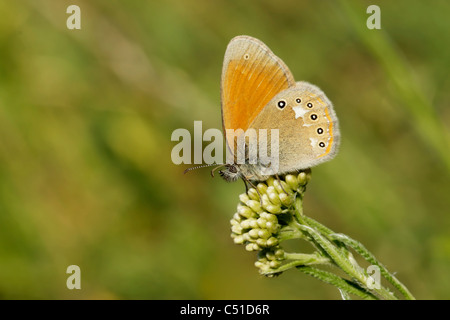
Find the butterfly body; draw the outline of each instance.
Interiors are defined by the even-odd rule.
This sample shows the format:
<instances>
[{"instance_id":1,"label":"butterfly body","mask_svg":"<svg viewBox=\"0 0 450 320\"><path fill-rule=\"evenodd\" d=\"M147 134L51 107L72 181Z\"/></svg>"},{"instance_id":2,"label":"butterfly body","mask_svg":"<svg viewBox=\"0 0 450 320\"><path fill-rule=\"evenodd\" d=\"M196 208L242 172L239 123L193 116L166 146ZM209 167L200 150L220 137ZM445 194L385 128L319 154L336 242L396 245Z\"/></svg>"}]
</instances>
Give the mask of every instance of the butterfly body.
<instances>
[{"instance_id":1,"label":"butterfly body","mask_svg":"<svg viewBox=\"0 0 450 320\"><path fill-rule=\"evenodd\" d=\"M249 36L238 36L231 40L226 50L222 74L221 88L222 102L222 117L227 147L236 158L236 153L234 149L236 136L226 134L228 129L237 130L267 130L267 141L271 141L272 132L278 133L276 148L272 143L267 145L268 154L276 152L278 160L276 171L271 173L282 174L312 167L331 159L336 155L340 140L338 121L331 102L322 91L316 86L306 82L295 82L292 74L282 60L273 54L271 50L262 42ZM253 163L238 163L234 161L227 164L221 173L225 180L232 181L242 178L246 180L264 181L269 177L268 164L259 162ZM258 138L258 143L252 147L260 147L261 142Z\"/></svg>"}]
</instances>

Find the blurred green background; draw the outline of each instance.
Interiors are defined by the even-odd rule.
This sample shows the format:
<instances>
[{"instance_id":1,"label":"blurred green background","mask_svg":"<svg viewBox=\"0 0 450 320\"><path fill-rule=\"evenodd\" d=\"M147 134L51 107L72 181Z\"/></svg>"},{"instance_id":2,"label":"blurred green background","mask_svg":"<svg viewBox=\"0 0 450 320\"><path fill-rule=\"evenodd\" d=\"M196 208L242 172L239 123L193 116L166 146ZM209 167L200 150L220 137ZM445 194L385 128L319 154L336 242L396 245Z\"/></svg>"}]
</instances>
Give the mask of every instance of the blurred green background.
<instances>
[{"instance_id":1,"label":"blurred green background","mask_svg":"<svg viewBox=\"0 0 450 320\"><path fill-rule=\"evenodd\" d=\"M450 146L449 142L450 104L450 2L437 0L424 2L398 1L216 1L85 1L28 0L22 1L0 1L0 204L0 298L7 299L341 299L338 290L293 269L272 280L260 276L254 266L255 255L232 243L229 223L244 187L241 181L230 185L218 178L210 179L209 168L183 175L184 166L171 163L171 132L178 127L192 131L194 120L203 120L203 128L221 128L220 103L220 75L226 46L231 38L242 33L262 39L290 68L297 80L305 80L320 86L334 104L340 121L343 144L335 160L314 168L305 198L305 213L338 232L343 232L365 244L419 299L450 299ZM81 290L66 289L66 267L73 264L81 266ZM381 30L368 30L366 7L377 3L381 9ZM77 4L81 9L81 30L67 30L67 6Z\"/></svg>"}]
</instances>

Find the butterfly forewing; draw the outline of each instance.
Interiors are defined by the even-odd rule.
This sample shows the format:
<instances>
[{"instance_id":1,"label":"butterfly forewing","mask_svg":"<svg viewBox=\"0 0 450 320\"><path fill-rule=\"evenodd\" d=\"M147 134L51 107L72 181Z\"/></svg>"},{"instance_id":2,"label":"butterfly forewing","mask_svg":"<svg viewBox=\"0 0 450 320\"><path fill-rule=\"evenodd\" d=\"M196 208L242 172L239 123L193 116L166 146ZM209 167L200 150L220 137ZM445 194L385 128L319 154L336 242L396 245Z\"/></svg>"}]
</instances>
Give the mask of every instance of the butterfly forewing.
<instances>
[{"instance_id":1,"label":"butterfly forewing","mask_svg":"<svg viewBox=\"0 0 450 320\"><path fill-rule=\"evenodd\" d=\"M273 54L271 50L260 41L254 38L246 36L239 36L232 39L227 48L224 60L221 83L222 116L223 120L224 133L226 133L226 129L241 129L245 131L254 120L268 102L278 93L296 84L295 83L293 76L283 61ZM228 146L233 145L232 141L227 138Z\"/></svg>"}]
</instances>

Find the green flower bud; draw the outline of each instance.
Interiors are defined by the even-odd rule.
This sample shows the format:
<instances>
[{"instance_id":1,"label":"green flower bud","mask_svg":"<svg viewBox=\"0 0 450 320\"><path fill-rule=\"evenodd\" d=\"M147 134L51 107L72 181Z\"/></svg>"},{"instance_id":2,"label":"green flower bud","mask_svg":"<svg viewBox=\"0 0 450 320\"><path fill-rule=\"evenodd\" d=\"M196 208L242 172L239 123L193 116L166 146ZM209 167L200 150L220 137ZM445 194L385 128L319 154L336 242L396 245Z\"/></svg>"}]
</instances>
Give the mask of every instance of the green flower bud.
<instances>
[{"instance_id":1,"label":"green flower bud","mask_svg":"<svg viewBox=\"0 0 450 320\"><path fill-rule=\"evenodd\" d=\"M275 180L273 184L278 193L286 193L291 194L293 193L286 182L282 181Z\"/></svg>"},{"instance_id":2,"label":"green flower bud","mask_svg":"<svg viewBox=\"0 0 450 320\"><path fill-rule=\"evenodd\" d=\"M240 224L240 226L244 229L249 229L250 227L250 223L252 219L245 219L247 220L243 220Z\"/></svg>"},{"instance_id":3,"label":"green flower bud","mask_svg":"<svg viewBox=\"0 0 450 320\"><path fill-rule=\"evenodd\" d=\"M276 215L268 213L265 212L263 217L262 213L261 216L262 217L265 219L269 222L276 223L274 224L278 223L278 219Z\"/></svg>"},{"instance_id":4,"label":"green flower bud","mask_svg":"<svg viewBox=\"0 0 450 320\"><path fill-rule=\"evenodd\" d=\"M303 171L298 174L297 178L300 185L301 186L302 186L306 185L309 181L311 177L311 170L306 170L308 171Z\"/></svg>"},{"instance_id":5,"label":"green flower bud","mask_svg":"<svg viewBox=\"0 0 450 320\"><path fill-rule=\"evenodd\" d=\"M260 246L261 247L265 247L267 246L267 242L266 239L260 238L259 237L256 241L256 244Z\"/></svg>"},{"instance_id":6,"label":"green flower bud","mask_svg":"<svg viewBox=\"0 0 450 320\"><path fill-rule=\"evenodd\" d=\"M299 182L296 176L291 174L289 174L285 176L285 180L286 182L292 190L296 190L299 186Z\"/></svg>"},{"instance_id":7,"label":"green flower bud","mask_svg":"<svg viewBox=\"0 0 450 320\"><path fill-rule=\"evenodd\" d=\"M233 225L231 229L232 232L238 234L242 234L242 230L243 230L241 226L239 225Z\"/></svg>"},{"instance_id":8,"label":"green flower bud","mask_svg":"<svg viewBox=\"0 0 450 320\"><path fill-rule=\"evenodd\" d=\"M278 239L274 237L272 237L268 239L267 242L267 246L272 247L277 245L278 243Z\"/></svg>"},{"instance_id":9,"label":"green flower bud","mask_svg":"<svg viewBox=\"0 0 450 320\"><path fill-rule=\"evenodd\" d=\"M251 200L255 200L259 201L260 196L259 195L256 189L254 188L250 188L247 193L249 197Z\"/></svg>"},{"instance_id":10,"label":"green flower bud","mask_svg":"<svg viewBox=\"0 0 450 320\"><path fill-rule=\"evenodd\" d=\"M269 264L270 268L275 269L279 267L280 267L281 263L279 261L273 260L274 261L270 261Z\"/></svg>"},{"instance_id":11,"label":"green flower bud","mask_svg":"<svg viewBox=\"0 0 450 320\"><path fill-rule=\"evenodd\" d=\"M246 250L249 251L256 251L261 249L262 248L255 243L248 243L245 247Z\"/></svg>"},{"instance_id":12,"label":"green flower bud","mask_svg":"<svg viewBox=\"0 0 450 320\"><path fill-rule=\"evenodd\" d=\"M275 188L271 187L269 187L267 191L267 194L270 201L273 205L279 205L281 204L280 197L278 196L280 196L276 191L275 193ZM270 191L268 190L271 189Z\"/></svg>"},{"instance_id":13,"label":"green flower bud","mask_svg":"<svg viewBox=\"0 0 450 320\"><path fill-rule=\"evenodd\" d=\"M274 177L270 176L272 177L270 177L266 180L266 184L269 186L273 186L274 181L275 181Z\"/></svg>"},{"instance_id":14,"label":"green flower bud","mask_svg":"<svg viewBox=\"0 0 450 320\"><path fill-rule=\"evenodd\" d=\"M263 208L264 208L268 205L269 205L273 204L271 203L269 198L267 194L268 193L266 193L262 195L262 200L261 198Z\"/></svg>"},{"instance_id":15,"label":"green flower bud","mask_svg":"<svg viewBox=\"0 0 450 320\"><path fill-rule=\"evenodd\" d=\"M239 195L239 198L241 202L245 204L246 203L248 203L246 202L250 200L250 199L246 193Z\"/></svg>"},{"instance_id":16,"label":"green flower bud","mask_svg":"<svg viewBox=\"0 0 450 320\"><path fill-rule=\"evenodd\" d=\"M285 193L281 193L279 196L280 201L284 206L289 207L293 204L294 200L293 196L289 195Z\"/></svg>"},{"instance_id":17,"label":"green flower bud","mask_svg":"<svg viewBox=\"0 0 450 320\"><path fill-rule=\"evenodd\" d=\"M266 193L277 193L278 195L278 192L274 186L272 185L273 186L269 186L266 191Z\"/></svg>"},{"instance_id":18,"label":"green flower bud","mask_svg":"<svg viewBox=\"0 0 450 320\"><path fill-rule=\"evenodd\" d=\"M259 226L257 220L258 219L252 219L250 222L250 227L254 229L259 228Z\"/></svg>"},{"instance_id":19,"label":"green flower bud","mask_svg":"<svg viewBox=\"0 0 450 320\"><path fill-rule=\"evenodd\" d=\"M268 221L262 217L261 217L257 219L257 223L260 228L266 228L266 224Z\"/></svg>"},{"instance_id":20,"label":"green flower bud","mask_svg":"<svg viewBox=\"0 0 450 320\"><path fill-rule=\"evenodd\" d=\"M276 214L282 213L280 212L282 211L280 206L278 205L268 205L264 207L266 208L265 209L271 213Z\"/></svg>"},{"instance_id":21,"label":"green flower bud","mask_svg":"<svg viewBox=\"0 0 450 320\"><path fill-rule=\"evenodd\" d=\"M259 237L258 234L258 233L260 229L251 229L248 233L251 238L256 239Z\"/></svg>"},{"instance_id":22,"label":"green flower bud","mask_svg":"<svg viewBox=\"0 0 450 320\"><path fill-rule=\"evenodd\" d=\"M266 253L266 258L269 260L276 260L276 257L274 253L275 252L269 251Z\"/></svg>"},{"instance_id":23,"label":"green flower bud","mask_svg":"<svg viewBox=\"0 0 450 320\"><path fill-rule=\"evenodd\" d=\"M274 234L278 233L281 228L281 225L279 224L271 224L269 221L266 226L266 229L272 233L273 234Z\"/></svg>"},{"instance_id":24,"label":"green flower bud","mask_svg":"<svg viewBox=\"0 0 450 320\"><path fill-rule=\"evenodd\" d=\"M261 194L266 193L268 186L264 183L260 183L256 186L257 188L260 193Z\"/></svg>"},{"instance_id":25,"label":"green flower bud","mask_svg":"<svg viewBox=\"0 0 450 320\"><path fill-rule=\"evenodd\" d=\"M265 229L259 229L258 234L258 236L259 238L268 239L272 234L269 230Z\"/></svg>"},{"instance_id":26,"label":"green flower bud","mask_svg":"<svg viewBox=\"0 0 450 320\"><path fill-rule=\"evenodd\" d=\"M283 249L279 248L277 249L276 249L274 253L277 259L280 260L285 258L285 253Z\"/></svg>"},{"instance_id":27,"label":"green flower bud","mask_svg":"<svg viewBox=\"0 0 450 320\"><path fill-rule=\"evenodd\" d=\"M266 224L266 228L265 229L269 231L269 232L273 234L276 228L276 224L275 224L271 222L267 222Z\"/></svg>"},{"instance_id":28,"label":"green flower bud","mask_svg":"<svg viewBox=\"0 0 450 320\"><path fill-rule=\"evenodd\" d=\"M254 211L254 212L259 213L263 211L261 207L260 201L252 200L248 200L250 201L246 202L246 205Z\"/></svg>"},{"instance_id":29,"label":"green flower bud","mask_svg":"<svg viewBox=\"0 0 450 320\"><path fill-rule=\"evenodd\" d=\"M239 236L235 236L233 239L233 240L235 244L243 244L244 242L244 237L241 235L237 235Z\"/></svg>"},{"instance_id":30,"label":"green flower bud","mask_svg":"<svg viewBox=\"0 0 450 320\"><path fill-rule=\"evenodd\" d=\"M255 216L255 213L247 206L240 204L238 204L237 209L237 213L241 216L247 218L249 218Z\"/></svg>"}]
</instances>

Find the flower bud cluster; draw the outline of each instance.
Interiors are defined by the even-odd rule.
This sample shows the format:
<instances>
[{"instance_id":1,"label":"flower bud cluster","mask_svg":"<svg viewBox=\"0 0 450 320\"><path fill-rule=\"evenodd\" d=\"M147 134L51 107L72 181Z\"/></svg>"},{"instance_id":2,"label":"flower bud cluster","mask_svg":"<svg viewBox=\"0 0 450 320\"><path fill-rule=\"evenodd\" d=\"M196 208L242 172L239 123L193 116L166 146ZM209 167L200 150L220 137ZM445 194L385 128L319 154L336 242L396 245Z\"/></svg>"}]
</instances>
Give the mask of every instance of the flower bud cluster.
<instances>
[{"instance_id":1,"label":"flower bud cluster","mask_svg":"<svg viewBox=\"0 0 450 320\"><path fill-rule=\"evenodd\" d=\"M285 258L285 252L279 245L274 247L265 249L258 252L258 259L255 263L255 266L259 269L261 274L269 274L272 270L276 269L281 266L282 262Z\"/></svg>"},{"instance_id":2,"label":"flower bud cluster","mask_svg":"<svg viewBox=\"0 0 450 320\"><path fill-rule=\"evenodd\" d=\"M278 268L284 258L284 252L280 245L279 235L282 230L292 218L292 210L290 210L298 194L303 194L306 185L310 178L310 170L294 174L289 174L279 179L271 177L266 181L258 183L255 188L250 188L247 192L239 196L240 201L237 207L237 211L231 220L231 236L236 244L244 245L247 251L259 251L258 260L255 264L262 272Z\"/></svg>"}]
</instances>

